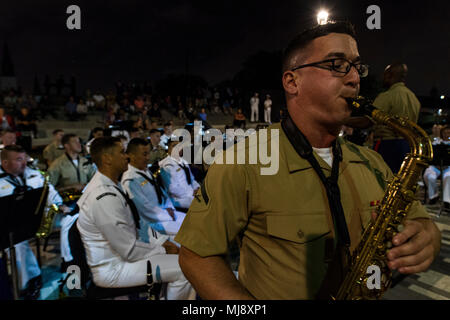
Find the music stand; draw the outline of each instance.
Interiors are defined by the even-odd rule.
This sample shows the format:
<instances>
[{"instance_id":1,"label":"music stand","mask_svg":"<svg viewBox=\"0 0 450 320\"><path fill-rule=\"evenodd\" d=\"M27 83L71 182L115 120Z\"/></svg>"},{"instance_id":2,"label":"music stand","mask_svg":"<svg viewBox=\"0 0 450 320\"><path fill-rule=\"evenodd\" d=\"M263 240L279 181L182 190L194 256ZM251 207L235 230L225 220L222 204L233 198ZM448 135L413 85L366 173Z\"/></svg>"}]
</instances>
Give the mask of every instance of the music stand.
<instances>
[{"instance_id":1,"label":"music stand","mask_svg":"<svg viewBox=\"0 0 450 320\"><path fill-rule=\"evenodd\" d=\"M0 208L2 208L2 214L0 214L0 250L10 248L10 254L11 270L13 286L13 295L16 301L19 297L17 269L14 245L29 239L34 238L41 223L43 212L46 203L48 192L48 188L43 196L43 187L27 191L0 198ZM41 198L44 199L41 204Z\"/></svg>"},{"instance_id":2,"label":"music stand","mask_svg":"<svg viewBox=\"0 0 450 320\"><path fill-rule=\"evenodd\" d=\"M440 195L442 199L439 212L438 214L438 218L439 218L443 210L444 205L443 196L443 178L444 174L443 170L444 166L449 166L450 164L450 145L448 144L436 144L438 145L433 145L433 159L431 163L432 165L439 166L441 183L440 184Z\"/></svg>"}]
</instances>

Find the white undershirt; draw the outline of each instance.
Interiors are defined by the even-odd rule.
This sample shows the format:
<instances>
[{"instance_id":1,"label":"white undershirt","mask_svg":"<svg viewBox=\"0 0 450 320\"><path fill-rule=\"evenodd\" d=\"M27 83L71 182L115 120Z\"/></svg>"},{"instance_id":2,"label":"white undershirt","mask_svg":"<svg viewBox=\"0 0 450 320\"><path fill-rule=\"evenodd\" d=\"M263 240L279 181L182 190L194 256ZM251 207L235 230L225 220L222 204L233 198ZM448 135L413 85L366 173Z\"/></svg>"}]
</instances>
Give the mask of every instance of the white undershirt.
<instances>
[{"instance_id":1,"label":"white undershirt","mask_svg":"<svg viewBox=\"0 0 450 320\"><path fill-rule=\"evenodd\" d=\"M313 147L314 152L316 152L331 168L332 166L333 156L332 151L332 147L326 148L315 148Z\"/></svg>"},{"instance_id":2,"label":"white undershirt","mask_svg":"<svg viewBox=\"0 0 450 320\"><path fill-rule=\"evenodd\" d=\"M72 159L72 161L77 168L78 166L78 159Z\"/></svg>"}]
</instances>

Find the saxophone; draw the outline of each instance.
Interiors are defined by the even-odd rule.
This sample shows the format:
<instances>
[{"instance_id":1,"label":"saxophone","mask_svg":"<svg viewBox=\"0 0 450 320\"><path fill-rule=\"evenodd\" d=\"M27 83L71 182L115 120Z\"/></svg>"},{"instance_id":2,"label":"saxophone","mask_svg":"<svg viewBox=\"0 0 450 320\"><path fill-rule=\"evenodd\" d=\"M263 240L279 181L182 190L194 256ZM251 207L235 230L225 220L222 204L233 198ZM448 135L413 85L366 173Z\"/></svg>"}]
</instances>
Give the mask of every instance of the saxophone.
<instances>
[{"instance_id":1,"label":"saxophone","mask_svg":"<svg viewBox=\"0 0 450 320\"><path fill-rule=\"evenodd\" d=\"M37 232L36 231L36 236L38 239L42 239L46 238L50 235L53 225L54 218L56 214L60 212L59 208L56 204L52 204L47 212L44 212L42 218L40 226ZM47 201L48 192L49 186L48 188L49 180L49 175L45 172L40 171L44 178L44 189L40 199L40 203L38 207L39 208L41 207L44 201Z\"/></svg>"},{"instance_id":2,"label":"saxophone","mask_svg":"<svg viewBox=\"0 0 450 320\"><path fill-rule=\"evenodd\" d=\"M392 238L404 229L402 222L414 200L417 187L417 182L421 176L422 172L433 158L433 152L431 140L422 128L407 119L401 117L388 115L372 106L361 96L354 99L350 99L349 103L355 110L357 114L368 116L371 121L380 124L385 125L397 132L409 142L410 151L403 161L399 171L388 184L383 198L376 210L377 218L369 224L363 233L361 241L352 255L350 265L342 283L338 289L337 294L331 299L340 300L380 299L383 294L391 286L392 273L387 264L386 252L392 247ZM367 281L369 277L368 272L374 266L378 266L380 271L380 286L369 290Z\"/></svg>"}]
</instances>

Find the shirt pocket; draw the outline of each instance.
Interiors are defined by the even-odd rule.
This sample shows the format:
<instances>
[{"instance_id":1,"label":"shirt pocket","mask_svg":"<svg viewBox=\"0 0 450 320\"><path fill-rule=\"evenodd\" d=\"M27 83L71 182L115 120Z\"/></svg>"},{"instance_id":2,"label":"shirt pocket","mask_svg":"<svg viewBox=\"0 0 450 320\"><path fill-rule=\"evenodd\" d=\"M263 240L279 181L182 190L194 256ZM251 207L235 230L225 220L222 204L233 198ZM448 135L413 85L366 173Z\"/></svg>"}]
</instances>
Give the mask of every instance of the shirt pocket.
<instances>
[{"instance_id":1,"label":"shirt pocket","mask_svg":"<svg viewBox=\"0 0 450 320\"><path fill-rule=\"evenodd\" d=\"M266 216L267 228L267 232L270 236L286 240L300 244L304 244L312 242L321 238L330 233L330 229L325 215L321 213L311 213L309 214L299 213L297 214L270 214Z\"/></svg>"}]
</instances>

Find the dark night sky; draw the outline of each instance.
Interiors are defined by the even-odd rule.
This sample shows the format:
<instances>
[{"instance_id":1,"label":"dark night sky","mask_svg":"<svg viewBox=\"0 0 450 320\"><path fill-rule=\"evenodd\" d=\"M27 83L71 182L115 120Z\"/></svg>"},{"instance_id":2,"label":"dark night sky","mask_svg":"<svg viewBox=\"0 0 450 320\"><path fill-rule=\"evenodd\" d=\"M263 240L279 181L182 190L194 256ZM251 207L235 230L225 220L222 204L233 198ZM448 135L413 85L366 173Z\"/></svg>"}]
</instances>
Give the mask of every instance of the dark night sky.
<instances>
[{"instance_id":1,"label":"dark night sky","mask_svg":"<svg viewBox=\"0 0 450 320\"><path fill-rule=\"evenodd\" d=\"M273 0L209 1L160 0L82 1L51 0L15 1L7 0L0 3L0 44L7 40L20 84L25 88L31 88L34 75L38 75L42 83L45 73L54 78L62 74L67 79L73 73L77 78L79 87L92 89L113 87L114 82L119 79L126 81L147 79L154 80L172 72L181 73L185 71L187 52L189 57L189 73L203 75L211 84L233 77L246 57L261 50L271 51L283 49L287 42L307 25L314 22L316 13L321 6L329 9L333 19L347 18L355 24L359 40L359 50L363 60L371 66L371 72L379 78L385 65L395 60L402 60L410 66L408 85L419 95L427 95L434 84L441 93L450 94L450 1L358 1L354 0L330 1ZM74 3L81 7L81 30L71 31L66 29L66 7ZM381 7L381 30L367 30L366 25L366 7L375 3Z\"/></svg>"}]
</instances>

